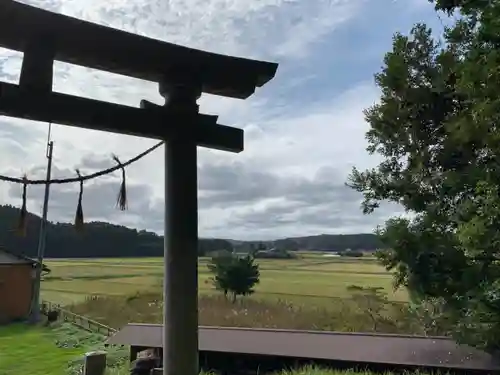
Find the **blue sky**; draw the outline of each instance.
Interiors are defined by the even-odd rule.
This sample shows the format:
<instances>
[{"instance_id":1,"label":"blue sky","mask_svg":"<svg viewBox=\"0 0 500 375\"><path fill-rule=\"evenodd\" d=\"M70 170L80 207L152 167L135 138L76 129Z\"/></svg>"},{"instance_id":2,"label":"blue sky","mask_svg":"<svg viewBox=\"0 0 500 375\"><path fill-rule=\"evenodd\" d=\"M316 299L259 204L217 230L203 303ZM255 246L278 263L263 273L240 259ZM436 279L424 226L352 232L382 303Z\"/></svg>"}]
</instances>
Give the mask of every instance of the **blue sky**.
<instances>
[{"instance_id":1,"label":"blue sky","mask_svg":"<svg viewBox=\"0 0 500 375\"><path fill-rule=\"evenodd\" d=\"M276 78L246 101L205 96L200 99L201 112L220 115L220 123L245 128L245 151L237 155L202 149L199 153L200 236L263 239L324 233L345 233L370 232L390 216L400 214L399 208L388 204L371 216L363 216L359 208L361 197L343 185L353 165L363 168L376 165L377 158L366 154L364 135L368 128L363 118L362 110L378 101L379 93L372 76L381 69L384 53L390 49L392 35L396 32L408 33L415 22L425 22L439 33L443 26L427 0L255 0L251 1L219 0L24 0L24 3L163 40L215 52L274 61L280 64ZM130 198L129 211L124 213L115 210L114 204L119 184L118 174L85 185L84 213L87 219L104 220L161 233L163 224L163 153L160 149L128 169ZM77 166L87 173L112 164L109 154L115 153L125 160L152 145L156 141L59 126L53 129L56 176L71 176ZM54 90L67 93L137 106L141 99L161 102L155 84L56 62ZM34 178L43 176L44 153L47 125L0 117L1 152L0 169L3 174L18 175L25 173ZM77 185L53 188L48 219L71 222L76 208ZM0 81L17 82L22 56L18 53L0 49ZM19 204L20 187L0 184L0 203ZM42 192L38 187L29 190L29 210L40 213Z\"/></svg>"}]
</instances>

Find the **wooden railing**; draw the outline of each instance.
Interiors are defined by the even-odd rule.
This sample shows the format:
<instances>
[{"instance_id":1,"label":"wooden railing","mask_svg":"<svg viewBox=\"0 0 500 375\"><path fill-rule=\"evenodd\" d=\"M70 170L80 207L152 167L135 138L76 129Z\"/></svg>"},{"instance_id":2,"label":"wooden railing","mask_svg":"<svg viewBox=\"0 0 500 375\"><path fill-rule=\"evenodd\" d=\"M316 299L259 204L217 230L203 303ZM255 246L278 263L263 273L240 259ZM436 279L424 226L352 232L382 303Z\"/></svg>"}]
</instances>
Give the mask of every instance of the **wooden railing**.
<instances>
[{"instance_id":1,"label":"wooden railing","mask_svg":"<svg viewBox=\"0 0 500 375\"><path fill-rule=\"evenodd\" d=\"M43 311L57 311L59 314L59 318L76 326L83 329L93 333L99 333L109 337L117 332L115 329L93 320L83 316L74 313L63 308L59 305L48 301L43 301L41 305Z\"/></svg>"}]
</instances>

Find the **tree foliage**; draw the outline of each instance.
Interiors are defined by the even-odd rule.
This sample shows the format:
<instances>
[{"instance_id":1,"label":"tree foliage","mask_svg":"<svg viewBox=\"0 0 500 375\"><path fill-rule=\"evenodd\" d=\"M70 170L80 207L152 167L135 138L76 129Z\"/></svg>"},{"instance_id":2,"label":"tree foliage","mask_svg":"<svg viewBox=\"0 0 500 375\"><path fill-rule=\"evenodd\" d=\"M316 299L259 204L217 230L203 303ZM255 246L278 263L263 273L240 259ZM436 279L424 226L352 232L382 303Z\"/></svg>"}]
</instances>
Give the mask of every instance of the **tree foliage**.
<instances>
[{"instance_id":1,"label":"tree foliage","mask_svg":"<svg viewBox=\"0 0 500 375\"><path fill-rule=\"evenodd\" d=\"M230 293L234 302L238 295L244 296L249 295L254 293L254 288L260 281L260 272L258 264L255 263L255 258L251 255L239 256L229 253L213 256L207 266L209 270L213 275L212 282L216 289L222 291L226 297Z\"/></svg>"},{"instance_id":2,"label":"tree foliage","mask_svg":"<svg viewBox=\"0 0 500 375\"><path fill-rule=\"evenodd\" d=\"M498 187L500 183L500 1L439 0L435 3L436 9L455 14L455 24L445 30L439 41L424 24L415 25L409 36L398 34L394 35L392 50L385 55L383 70L374 77L381 90L381 101L364 112L370 127L367 136L369 153L381 155L383 161L375 168L363 171L353 169L348 185L364 194L363 211L370 214L384 201L398 202L411 215L390 219L378 233L389 251L380 252L380 259L388 269L396 271L395 285L408 287L415 303L440 302L440 318L452 323L452 332L459 341L490 350L500 350L500 197Z\"/></svg>"}]
</instances>

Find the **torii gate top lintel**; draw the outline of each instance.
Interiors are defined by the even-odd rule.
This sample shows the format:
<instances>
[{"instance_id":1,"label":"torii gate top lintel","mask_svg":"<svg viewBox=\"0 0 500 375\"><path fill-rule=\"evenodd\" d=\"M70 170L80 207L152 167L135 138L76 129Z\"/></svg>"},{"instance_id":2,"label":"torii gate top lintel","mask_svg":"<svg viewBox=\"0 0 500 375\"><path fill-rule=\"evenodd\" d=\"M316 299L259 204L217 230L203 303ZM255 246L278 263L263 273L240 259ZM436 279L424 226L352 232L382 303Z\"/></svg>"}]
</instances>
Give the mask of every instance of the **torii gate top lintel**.
<instances>
[{"instance_id":1,"label":"torii gate top lintel","mask_svg":"<svg viewBox=\"0 0 500 375\"><path fill-rule=\"evenodd\" d=\"M42 36L50 40L54 47L54 58L60 61L155 82L163 82L170 71L182 69L197 75L200 80L202 91L211 94L244 99L253 94L256 87L261 87L274 77L278 64L211 53L178 45L100 25L30 6L10 0L3 0L0 5L0 47L25 52L29 44Z\"/></svg>"}]
</instances>

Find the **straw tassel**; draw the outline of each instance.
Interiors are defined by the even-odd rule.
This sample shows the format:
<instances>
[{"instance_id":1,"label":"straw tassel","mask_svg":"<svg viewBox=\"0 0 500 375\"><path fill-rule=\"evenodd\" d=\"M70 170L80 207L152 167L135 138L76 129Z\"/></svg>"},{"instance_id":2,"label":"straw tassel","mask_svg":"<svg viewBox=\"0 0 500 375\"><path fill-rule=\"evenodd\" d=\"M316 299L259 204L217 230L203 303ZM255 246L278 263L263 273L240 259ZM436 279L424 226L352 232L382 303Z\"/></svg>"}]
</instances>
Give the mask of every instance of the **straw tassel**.
<instances>
[{"instance_id":1,"label":"straw tassel","mask_svg":"<svg viewBox=\"0 0 500 375\"><path fill-rule=\"evenodd\" d=\"M83 230L84 224L84 220L82 204L83 192L83 180L79 170L75 170L77 174L80 179L79 184L80 182L80 188L78 201L75 218L75 228L78 232L79 231Z\"/></svg>"},{"instance_id":2,"label":"straw tassel","mask_svg":"<svg viewBox=\"0 0 500 375\"><path fill-rule=\"evenodd\" d=\"M27 177L25 174L23 177L22 205L19 220L17 230L17 234L21 236L26 236L27 226Z\"/></svg>"},{"instance_id":3,"label":"straw tassel","mask_svg":"<svg viewBox=\"0 0 500 375\"><path fill-rule=\"evenodd\" d=\"M123 211L127 209L128 202L127 201L126 180L125 168L118 158L118 157L114 155L112 156L115 162L120 166L122 174L122 181L117 199L117 205L121 211Z\"/></svg>"}]
</instances>

